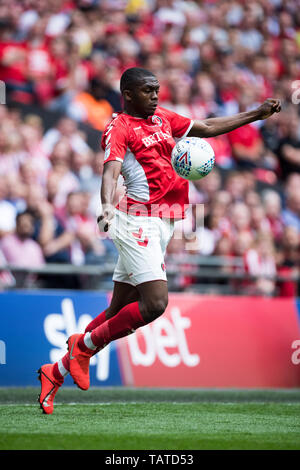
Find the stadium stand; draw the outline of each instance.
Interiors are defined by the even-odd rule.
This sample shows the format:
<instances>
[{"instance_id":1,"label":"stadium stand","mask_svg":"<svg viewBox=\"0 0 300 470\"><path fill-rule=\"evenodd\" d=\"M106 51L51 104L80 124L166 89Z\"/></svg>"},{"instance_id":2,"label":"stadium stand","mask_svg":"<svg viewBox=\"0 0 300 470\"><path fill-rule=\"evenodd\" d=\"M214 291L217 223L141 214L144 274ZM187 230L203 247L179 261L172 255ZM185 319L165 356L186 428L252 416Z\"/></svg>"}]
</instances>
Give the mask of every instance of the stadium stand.
<instances>
[{"instance_id":1,"label":"stadium stand","mask_svg":"<svg viewBox=\"0 0 300 470\"><path fill-rule=\"evenodd\" d=\"M300 11L296 1L285 0L257 0L249 3L242 0L204 1L142 0L81 0L75 1L17 0L0 0L0 78L6 85L6 104L0 105L0 283L3 289L21 285L55 286L54 278L47 276L47 266L54 263L58 268L56 281L59 285L62 277L69 287L87 288L86 276L95 276L95 266L114 262L117 254L111 240L97 234L95 219L100 210L99 193L104 156L99 145L101 132L113 113L121 109L119 79L125 69L132 66L141 66L155 72L161 84L160 104L181 114L196 119L229 114L250 109L268 97L281 98L283 111L264 121L245 126L229 134L209 139L216 153L216 168L209 176L189 186L192 204L204 204L204 226L197 219L193 209L184 224L179 224L177 231L184 231L184 237L174 237L169 246L167 258L171 289L273 296L294 296L299 288L300 237ZM88 286L109 287L109 271L105 267L96 283L91 281ZM75 266L71 279L62 266ZM17 220L17 215L26 211L27 216ZM23 256L16 256L17 245ZM124 191L120 183L119 196ZM79 270L90 265L90 270ZM32 255L33 248L39 255Z\"/></svg>"}]
</instances>

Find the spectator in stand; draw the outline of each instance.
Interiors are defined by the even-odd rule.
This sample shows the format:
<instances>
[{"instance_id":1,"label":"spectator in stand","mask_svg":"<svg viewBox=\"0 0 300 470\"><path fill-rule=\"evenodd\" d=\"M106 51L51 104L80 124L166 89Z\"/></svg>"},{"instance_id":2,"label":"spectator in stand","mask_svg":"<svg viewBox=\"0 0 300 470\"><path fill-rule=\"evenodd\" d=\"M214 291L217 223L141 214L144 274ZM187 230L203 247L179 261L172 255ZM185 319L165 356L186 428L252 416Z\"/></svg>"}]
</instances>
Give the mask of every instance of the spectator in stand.
<instances>
[{"instance_id":1,"label":"spectator in stand","mask_svg":"<svg viewBox=\"0 0 300 470\"><path fill-rule=\"evenodd\" d=\"M216 169L204 178L193 182L193 186L195 187L199 194L199 199L197 202L205 203L209 203L220 189L222 184L220 172Z\"/></svg>"},{"instance_id":2,"label":"spectator in stand","mask_svg":"<svg viewBox=\"0 0 300 470\"><path fill-rule=\"evenodd\" d=\"M267 217L266 218L266 213L264 208L262 204L257 204L250 208L251 218L251 223L250 221L251 229L255 234L272 232L271 231L271 229L269 221Z\"/></svg>"},{"instance_id":3,"label":"spectator in stand","mask_svg":"<svg viewBox=\"0 0 300 470\"><path fill-rule=\"evenodd\" d=\"M15 211L14 218L15 219L16 214L24 211L26 207L25 199L28 191L27 185L22 182L20 174L18 175L13 175L9 174L6 178L5 185L7 189L7 199L13 206ZM1 176L0 179L1 181ZM14 225L15 227L15 222Z\"/></svg>"},{"instance_id":4,"label":"spectator in stand","mask_svg":"<svg viewBox=\"0 0 300 470\"><path fill-rule=\"evenodd\" d=\"M292 173L289 177L286 184L286 202L285 207L282 213L283 221L284 225L289 226L293 226L300 234L300 174Z\"/></svg>"},{"instance_id":5,"label":"spectator in stand","mask_svg":"<svg viewBox=\"0 0 300 470\"><path fill-rule=\"evenodd\" d=\"M33 94L32 84L28 81L27 72L27 54L26 43L22 41L22 42L16 40L13 20L10 14L9 10L2 9L2 15L0 19L0 76L6 85L6 90L15 101L28 102L32 102L32 92Z\"/></svg>"},{"instance_id":6,"label":"spectator in stand","mask_svg":"<svg viewBox=\"0 0 300 470\"><path fill-rule=\"evenodd\" d=\"M272 154L276 160L276 171L280 174L280 169L279 162L277 156L278 150L280 143L280 133L278 128L282 118L277 115L276 117L272 117L269 119L264 121L262 126L260 130L265 146ZM286 113L283 111L284 115Z\"/></svg>"},{"instance_id":7,"label":"spectator in stand","mask_svg":"<svg viewBox=\"0 0 300 470\"><path fill-rule=\"evenodd\" d=\"M109 102L105 99L106 91L104 85L98 79L92 79L90 85L90 89L87 91L83 91L76 95L74 97L68 108L68 115L73 119L80 122L87 122L94 128L100 131L103 131L106 125L111 118L113 111L113 109Z\"/></svg>"},{"instance_id":8,"label":"spectator in stand","mask_svg":"<svg viewBox=\"0 0 300 470\"><path fill-rule=\"evenodd\" d=\"M230 219L231 225L231 236L234 240L238 235L239 233L247 231L251 232L250 226L251 218L251 214L249 209L247 205L243 202L235 202L231 207Z\"/></svg>"},{"instance_id":9,"label":"spectator in stand","mask_svg":"<svg viewBox=\"0 0 300 470\"><path fill-rule=\"evenodd\" d=\"M234 167L234 160L232 156L232 152L227 133L219 136L207 139L205 139L212 147L214 151L216 164L219 167L223 169L230 169Z\"/></svg>"},{"instance_id":10,"label":"spectator in stand","mask_svg":"<svg viewBox=\"0 0 300 470\"><path fill-rule=\"evenodd\" d=\"M229 133L228 136L229 141L232 147L233 156L238 167L243 168L252 168L261 165L262 161L264 147L262 138L260 133L256 126L248 124ZM245 111L247 109L242 100L240 100L239 112Z\"/></svg>"},{"instance_id":11,"label":"spectator in stand","mask_svg":"<svg viewBox=\"0 0 300 470\"><path fill-rule=\"evenodd\" d=\"M295 86L300 79L300 44L299 39L300 17L296 2L282 0L246 2L240 0L217 2L206 0L198 2L154 0L118 2L99 1L85 2L26 0L0 0L0 79L6 82L7 106L0 105L0 238L14 232L16 215L28 207L35 211L35 240L41 245L46 261L62 259L78 263L102 261L111 253L106 238L93 247L95 216L100 213L99 196L104 152L88 145L86 135L80 128L91 126L101 129L112 112L121 110L120 76L127 67L137 65L153 71L160 80L160 104L195 119L232 114L251 107L271 96L281 99L283 111L267 120L243 127L227 135L209 139L216 156L216 164L212 173L202 180L190 184L190 200L195 204L203 204L205 244L197 250L204 255L222 254L239 258L252 249L260 261L259 247L254 238L268 233L276 245L277 254L270 249L269 257L288 273L296 272L298 260L295 254L299 248L295 233L300 233L299 191L300 185L299 156L300 147L299 110L293 101L300 96ZM13 107L10 101L40 105L39 115L43 115L43 109L61 112L62 118L46 131L40 118L34 114L22 116L15 102ZM184 223L177 223L177 232L188 234L202 224L194 207ZM236 283L237 291L277 293L274 284L261 287L254 283ZM295 284L283 284L279 292L294 292ZM77 113L78 122L67 116L72 110ZM124 190L120 177L118 197ZM193 283L198 281L193 277L188 282Z\"/></svg>"},{"instance_id":12,"label":"spectator in stand","mask_svg":"<svg viewBox=\"0 0 300 470\"><path fill-rule=\"evenodd\" d=\"M11 121L7 120L0 123L0 174L6 175L11 174L15 175L19 172L20 164L26 159L27 155L22 146L22 140L20 135Z\"/></svg>"},{"instance_id":13,"label":"spectator in stand","mask_svg":"<svg viewBox=\"0 0 300 470\"><path fill-rule=\"evenodd\" d=\"M74 151L71 156L70 167L71 171L76 177L81 185L83 185L87 182L88 183L93 177L93 169L92 164L93 156L92 152L78 152ZM99 190L99 185L98 188Z\"/></svg>"},{"instance_id":14,"label":"spectator in stand","mask_svg":"<svg viewBox=\"0 0 300 470\"><path fill-rule=\"evenodd\" d=\"M8 189L7 178L3 175L0 174L0 238L6 234L14 231L15 227L16 209L12 203L8 199Z\"/></svg>"},{"instance_id":15,"label":"spectator in stand","mask_svg":"<svg viewBox=\"0 0 300 470\"><path fill-rule=\"evenodd\" d=\"M199 253L205 255L209 255L214 253L217 244L220 239L228 233L229 229L229 222L225 215L224 211L225 205L216 202L211 208L209 213L204 220L205 226L203 227L200 226L197 230L197 236L199 249Z\"/></svg>"},{"instance_id":16,"label":"spectator in stand","mask_svg":"<svg viewBox=\"0 0 300 470\"><path fill-rule=\"evenodd\" d=\"M292 276L300 275L299 269L300 263L300 238L299 233L295 227L291 226L284 227L284 230L282 240L282 245L279 254L278 265L278 271L279 275L291 277ZM297 282L291 280L287 280L279 283L280 292L280 296L285 296L293 297L297 295ZM298 282L299 285L299 279Z\"/></svg>"},{"instance_id":17,"label":"spectator in stand","mask_svg":"<svg viewBox=\"0 0 300 470\"><path fill-rule=\"evenodd\" d=\"M49 170L50 166L47 153L45 151L42 144L43 136L43 130L44 132L42 121L40 117L33 114L25 116L24 121L21 125L20 130L23 140L23 144L24 148L28 154L28 160L31 161L34 166L37 176L39 183L46 185L47 174Z\"/></svg>"},{"instance_id":18,"label":"spectator in stand","mask_svg":"<svg viewBox=\"0 0 300 470\"><path fill-rule=\"evenodd\" d=\"M243 173L235 171L234 172L230 172L227 176L225 183L225 189L230 195L233 201L243 201L245 194L246 190L246 186L245 179Z\"/></svg>"},{"instance_id":19,"label":"spectator in stand","mask_svg":"<svg viewBox=\"0 0 300 470\"><path fill-rule=\"evenodd\" d=\"M217 256L223 257L225 258L232 259L233 255L233 244L231 240L228 236L224 236L218 240L214 253ZM230 266L225 265L221 267L222 271L229 272L233 271L232 270Z\"/></svg>"},{"instance_id":20,"label":"spectator in stand","mask_svg":"<svg viewBox=\"0 0 300 470\"><path fill-rule=\"evenodd\" d=\"M65 206L58 214L58 216L62 222L64 227L67 232L72 233L74 236L71 246L71 259L73 264L80 265L84 264L87 256L92 263L93 256L102 260L105 253L105 246L101 239L96 236L96 227L94 218L91 217L88 211L89 201L89 196L88 194L78 191L69 193L67 199Z\"/></svg>"},{"instance_id":21,"label":"spectator in stand","mask_svg":"<svg viewBox=\"0 0 300 470\"><path fill-rule=\"evenodd\" d=\"M252 190L248 190L250 191L245 192L244 201L246 203L250 210L251 210L256 207L261 205L261 199L260 194L256 191Z\"/></svg>"},{"instance_id":22,"label":"spectator in stand","mask_svg":"<svg viewBox=\"0 0 300 470\"><path fill-rule=\"evenodd\" d=\"M30 211L34 216L34 230L33 239L37 241L42 248L46 263L71 263L70 248L74 238L74 234L65 230L62 224L54 212L54 207L46 200L43 188L40 186L29 186L26 199L27 211Z\"/></svg>"},{"instance_id":23,"label":"spectator in stand","mask_svg":"<svg viewBox=\"0 0 300 470\"><path fill-rule=\"evenodd\" d=\"M0 251L0 291L15 286L16 282L14 277L13 276L9 271L2 269L7 263L7 262L1 250Z\"/></svg>"},{"instance_id":24,"label":"spectator in stand","mask_svg":"<svg viewBox=\"0 0 300 470\"><path fill-rule=\"evenodd\" d=\"M91 214L97 217L101 211L101 202L99 199L99 189L101 185L103 169L104 151L103 153L102 149L97 152L91 155L88 167L85 162L82 167L83 160L81 158L77 157L76 161L73 161L72 166L73 171L78 175L80 183L80 190L81 190L90 194L90 201L89 210ZM87 175L90 171L91 173L90 177L87 177Z\"/></svg>"},{"instance_id":25,"label":"spectator in stand","mask_svg":"<svg viewBox=\"0 0 300 470\"><path fill-rule=\"evenodd\" d=\"M174 235L171 239L168 245L165 260L170 270L177 269L177 263L173 260L179 261L180 259L184 259L186 253L185 250L185 246L186 242L183 236L176 236ZM180 270L174 277L173 282L176 287L176 289L181 290L187 285L191 284L191 279L183 274Z\"/></svg>"},{"instance_id":26,"label":"spectator in stand","mask_svg":"<svg viewBox=\"0 0 300 470\"><path fill-rule=\"evenodd\" d=\"M39 245L33 238L34 232L34 217L31 212L25 210L25 212L18 214L16 218L16 226L15 233L5 235L0 242L0 248L9 264L22 267L38 267L44 264L44 258L41 247Z\"/></svg>"},{"instance_id":27,"label":"spectator in stand","mask_svg":"<svg viewBox=\"0 0 300 470\"><path fill-rule=\"evenodd\" d=\"M54 97L55 93L54 71L51 58L48 41L46 39L46 30L47 24L43 18L37 20L29 31L26 43L26 57L27 79L32 85L33 100L38 102L44 105Z\"/></svg>"},{"instance_id":28,"label":"spectator in stand","mask_svg":"<svg viewBox=\"0 0 300 470\"><path fill-rule=\"evenodd\" d=\"M270 189L271 190L265 190L262 194L262 198L263 204L265 211L266 216L269 222L271 231L273 235L275 242L280 243L283 233L283 224L281 212L282 208L281 199L279 194L275 191Z\"/></svg>"},{"instance_id":29,"label":"spectator in stand","mask_svg":"<svg viewBox=\"0 0 300 470\"><path fill-rule=\"evenodd\" d=\"M239 233L233 241L230 237L232 248L232 255L237 259L238 259L242 262L233 268L233 272L238 276L240 275L241 279L237 278L238 279L233 280L231 284L236 292L241 292L249 294L249 287L253 284L248 280L243 279L243 275L246 273L245 264L245 254L253 247L254 243L254 239L253 235L250 231L246 230Z\"/></svg>"},{"instance_id":30,"label":"spectator in stand","mask_svg":"<svg viewBox=\"0 0 300 470\"><path fill-rule=\"evenodd\" d=\"M51 155L56 144L61 140L67 140L73 151L83 153L90 152L91 150L86 142L84 135L78 129L77 123L68 117L64 117L59 120L56 126L48 130L45 134L42 141L42 147L47 156Z\"/></svg>"},{"instance_id":31,"label":"spectator in stand","mask_svg":"<svg viewBox=\"0 0 300 470\"><path fill-rule=\"evenodd\" d=\"M75 175L71 170L72 150L69 140L67 138L63 138L56 144L50 157L51 167L50 173L58 176L59 182L57 191L54 202L55 206L60 207L64 205L66 201L67 195L71 192L79 189L80 184L78 179Z\"/></svg>"},{"instance_id":32,"label":"spectator in stand","mask_svg":"<svg viewBox=\"0 0 300 470\"><path fill-rule=\"evenodd\" d=\"M280 168L281 174L283 179L286 180L290 174L295 173L300 173L300 121L299 117L294 110L289 113L289 116L286 115L285 118L288 119L285 133L282 137L279 143L278 153L280 162Z\"/></svg>"},{"instance_id":33,"label":"spectator in stand","mask_svg":"<svg viewBox=\"0 0 300 470\"><path fill-rule=\"evenodd\" d=\"M262 233L257 236L253 247L248 250L244 255L245 267L246 272L250 275L256 276L257 280L251 285L250 290L255 295L265 295L269 296L274 294L276 286L274 278L276 276L275 249L272 238L268 233Z\"/></svg>"}]
</instances>

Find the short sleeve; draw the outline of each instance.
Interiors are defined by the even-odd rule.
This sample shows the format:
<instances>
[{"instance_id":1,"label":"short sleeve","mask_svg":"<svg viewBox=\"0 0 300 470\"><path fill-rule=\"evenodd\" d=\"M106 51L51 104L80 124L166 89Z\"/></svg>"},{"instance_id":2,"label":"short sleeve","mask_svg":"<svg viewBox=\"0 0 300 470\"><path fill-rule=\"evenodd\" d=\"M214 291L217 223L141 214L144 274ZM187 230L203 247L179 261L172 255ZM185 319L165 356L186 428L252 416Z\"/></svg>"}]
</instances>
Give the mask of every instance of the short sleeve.
<instances>
[{"instance_id":1,"label":"short sleeve","mask_svg":"<svg viewBox=\"0 0 300 470\"><path fill-rule=\"evenodd\" d=\"M108 125L103 133L102 138L101 145L105 153L104 156L104 163L111 161L118 161L123 162L127 150L128 144L128 133L126 125L120 120L116 118Z\"/></svg>"},{"instance_id":2,"label":"short sleeve","mask_svg":"<svg viewBox=\"0 0 300 470\"><path fill-rule=\"evenodd\" d=\"M187 118L167 109L163 108L161 108L163 111L170 124L172 132L172 136L176 138L182 138L187 136L194 123L194 121L189 118Z\"/></svg>"}]
</instances>

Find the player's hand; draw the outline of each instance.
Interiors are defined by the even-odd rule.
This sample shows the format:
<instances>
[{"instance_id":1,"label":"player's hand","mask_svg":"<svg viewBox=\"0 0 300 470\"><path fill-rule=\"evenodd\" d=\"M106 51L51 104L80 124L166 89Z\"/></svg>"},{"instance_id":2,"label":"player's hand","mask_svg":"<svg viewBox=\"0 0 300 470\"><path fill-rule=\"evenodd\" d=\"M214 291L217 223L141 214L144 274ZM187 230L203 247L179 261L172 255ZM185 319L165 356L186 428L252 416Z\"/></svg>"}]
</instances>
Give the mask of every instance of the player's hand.
<instances>
[{"instance_id":1,"label":"player's hand","mask_svg":"<svg viewBox=\"0 0 300 470\"><path fill-rule=\"evenodd\" d=\"M281 111L281 103L279 99L274 99L268 98L270 99L265 100L263 104L259 106L258 110L260 113L260 119L265 119L269 117L274 113L277 113Z\"/></svg>"},{"instance_id":2,"label":"player's hand","mask_svg":"<svg viewBox=\"0 0 300 470\"><path fill-rule=\"evenodd\" d=\"M98 216L97 221L97 222L100 232L107 232L111 223L111 221L114 216L114 209L107 208L109 209L105 209L102 214Z\"/></svg>"}]
</instances>

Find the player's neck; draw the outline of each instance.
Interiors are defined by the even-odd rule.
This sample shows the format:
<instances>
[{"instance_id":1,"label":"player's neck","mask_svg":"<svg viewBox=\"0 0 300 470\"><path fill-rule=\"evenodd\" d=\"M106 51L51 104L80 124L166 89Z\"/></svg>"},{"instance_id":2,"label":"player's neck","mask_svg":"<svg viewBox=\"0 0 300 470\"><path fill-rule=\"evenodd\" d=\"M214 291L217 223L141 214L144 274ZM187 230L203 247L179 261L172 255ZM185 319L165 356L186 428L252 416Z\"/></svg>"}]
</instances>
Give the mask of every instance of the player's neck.
<instances>
[{"instance_id":1,"label":"player's neck","mask_svg":"<svg viewBox=\"0 0 300 470\"><path fill-rule=\"evenodd\" d=\"M128 106L124 106L123 113L131 116L136 118L143 119L147 119L149 117L146 113L144 114L143 114L139 111L137 111L129 106L127 105Z\"/></svg>"}]
</instances>

